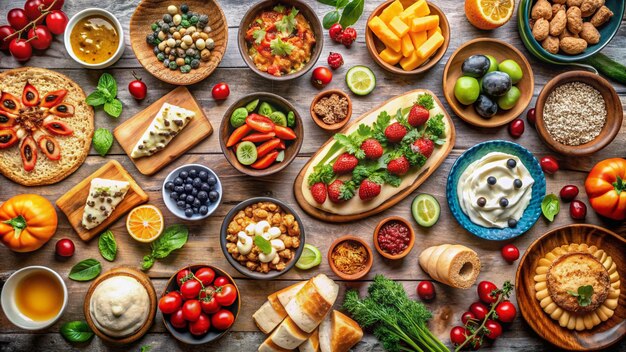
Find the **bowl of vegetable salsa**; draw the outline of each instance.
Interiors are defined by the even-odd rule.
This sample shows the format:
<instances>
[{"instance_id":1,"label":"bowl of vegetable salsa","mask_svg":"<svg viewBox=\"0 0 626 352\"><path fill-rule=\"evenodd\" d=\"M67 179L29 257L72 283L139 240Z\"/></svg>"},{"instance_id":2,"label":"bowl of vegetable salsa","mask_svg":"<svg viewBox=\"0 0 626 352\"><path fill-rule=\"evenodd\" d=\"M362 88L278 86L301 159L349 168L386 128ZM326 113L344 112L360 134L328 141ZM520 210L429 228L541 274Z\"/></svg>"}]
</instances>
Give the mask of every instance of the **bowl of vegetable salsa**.
<instances>
[{"instance_id":1,"label":"bowl of vegetable salsa","mask_svg":"<svg viewBox=\"0 0 626 352\"><path fill-rule=\"evenodd\" d=\"M271 80L282 81L290 80L299 77L311 69L318 59L321 53L323 45L323 38L322 25L312 8L301 1L293 0L265 0L251 7L244 16L239 27L238 40L240 54L246 63L253 71L261 76Z\"/></svg>"}]
</instances>

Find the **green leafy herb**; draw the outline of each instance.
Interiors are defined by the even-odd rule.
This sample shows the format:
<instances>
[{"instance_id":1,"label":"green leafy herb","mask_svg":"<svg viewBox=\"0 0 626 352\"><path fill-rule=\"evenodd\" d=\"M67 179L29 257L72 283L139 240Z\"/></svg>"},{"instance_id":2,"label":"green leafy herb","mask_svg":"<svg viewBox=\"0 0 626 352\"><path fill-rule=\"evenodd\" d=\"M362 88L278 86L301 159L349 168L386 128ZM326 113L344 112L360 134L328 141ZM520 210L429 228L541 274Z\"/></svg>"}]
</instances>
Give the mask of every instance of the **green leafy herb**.
<instances>
[{"instance_id":1,"label":"green leafy herb","mask_svg":"<svg viewBox=\"0 0 626 352\"><path fill-rule=\"evenodd\" d=\"M268 254L271 252L272 248L270 241L261 236L258 235L254 237L254 243L264 254Z\"/></svg>"},{"instance_id":2,"label":"green leafy herb","mask_svg":"<svg viewBox=\"0 0 626 352\"><path fill-rule=\"evenodd\" d=\"M314 167L314 172L309 175L308 180L308 184L311 186L316 183L321 182L327 184L331 183L335 176L333 171L332 164L319 164Z\"/></svg>"},{"instance_id":3,"label":"green leafy herb","mask_svg":"<svg viewBox=\"0 0 626 352\"><path fill-rule=\"evenodd\" d=\"M69 274L69 278L75 281L89 281L97 277L101 272L102 268L100 263L97 259L89 258L91 259L86 259L78 263L72 267Z\"/></svg>"},{"instance_id":4,"label":"green leafy herb","mask_svg":"<svg viewBox=\"0 0 626 352\"><path fill-rule=\"evenodd\" d=\"M408 122L408 116L404 114L401 108L399 108L396 113L395 120L410 130L412 127Z\"/></svg>"},{"instance_id":5,"label":"green leafy herb","mask_svg":"<svg viewBox=\"0 0 626 352\"><path fill-rule=\"evenodd\" d=\"M334 11L328 12L323 18L322 24L325 29L329 29L332 25L339 22L340 16L340 12L336 10Z\"/></svg>"},{"instance_id":6,"label":"green leafy herb","mask_svg":"<svg viewBox=\"0 0 626 352\"><path fill-rule=\"evenodd\" d=\"M90 340L94 335L88 324L84 321L74 321L70 322L67 322L62 325L60 329L61 334L67 341L72 342L86 342Z\"/></svg>"},{"instance_id":7,"label":"green leafy herb","mask_svg":"<svg viewBox=\"0 0 626 352\"><path fill-rule=\"evenodd\" d=\"M122 111L122 102L116 98L117 94L117 84L113 76L107 73L103 73L100 77L97 87L97 90L93 92L87 97L86 102L89 105L96 107L103 105L105 112L109 115L116 118L120 116Z\"/></svg>"},{"instance_id":8,"label":"green leafy herb","mask_svg":"<svg viewBox=\"0 0 626 352\"><path fill-rule=\"evenodd\" d=\"M340 192L339 198L343 200L349 200L354 197L355 194L357 189L357 185L355 181L354 180L350 180L345 182L344 182L342 186L341 185L339 194Z\"/></svg>"},{"instance_id":9,"label":"green leafy herb","mask_svg":"<svg viewBox=\"0 0 626 352\"><path fill-rule=\"evenodd\" d=\"M182 225L172 225L165 229L162 235L155 241L151 243L151 254L144 256L142 263L142 270L147 270L152 267L156 259L161 259L165 258L173 251L182 248L188 240L188 230L186 226Z\"/></svg>"},{"instance_id":10,"label":"green leafy herb","mask_svg":"<svg viewBox=\"0 0 626 352\"><path fill-rule=\"evenodd\" d=\"M589 285L586 285L578 287L577 292L572 291L568 290L567 292L572 296L576 297L578 302L579 306L584 307L589 306L591 303L591 299L594 292L593 287L594 286Z\"/></svg>"},{"instance_id":11,"label":"green leafy herb","mask_svg":"<svg viewBox=\"0 0 626 352\"><path fill-rule=\"evenodd\" d=\"M109 130L104 128L100 128L95 131L92 143L93 143L94 148L103 158L108 152L113 144L113 136Z\"/></svg>"},{"instance_id":12,"label":"green leafy herb","mask_svg":"<svg viewBox=\"0 0 626 352\"><path fill-rule=\"evenodd\" d=\"M283 5L276 5L273 9L273 11L277 12L282 13L285 11L285 6Z\"/></svg>"},{"instance_id":13,"label":"green leafy herb","mask_svg":"<svg viewBox=\"0 0 626 352\"><path fill-rule=\"evenodd\" d=\"M541 209L544 216L547 219L551 222L554 221L555 216L560 212L560 206L559 201L557 196L553 194L547 194L544 198L541 204Z\"/></svg>"},{"instance_id":14,"label":"green leafy herb","mask_svg":"<svg viewBox=\"0 0 626 352\"><path fill-rule=\"evenodd\" d=\"M318 0L319 3L335 7L335 9L325 15L323 19L323 25L326 30L336 23L340 23L345 28L355 24L362 15L364 7L364 0Z\"/></svg>"},{"instance_id":15,"label":"green leafy herb","mask_svg":"<svg viewBox=\"0 0 626 352\"><path fill-rule=\"evenodd\" d=\"M295 17L299 12L295 7L291 9L290 14L284 16L278 21L275 24L277 30L285 34L291 34L295 28L297 23Z\"/></svg>"},{"instance_id":16,"label":"green leafy herb","mask_svg":"<svg viewBox=\"0 0 626 352\"><path fill-rule=\"evenodd\" d=\"M334 139L340 143L344 147L348 153L353 155L359 159L365 159L365 153L360 147L362 140L361 136L357 134L352 134L348 136L338 133L334 135Z\"/></svg>"},{"instance_id":17,"label":"green leafy herb","mask_svg":"<svg viewBox=\"0 0 626 352\"><path fill-rule=\"evenodd\" d=\"M448 348L428 329L428 320L432 318L431 312L421 303L409 298L402 284L386 278L381 275L376 275L374 281L368 288L368 296L360 299L356 290L350 290L346 294L343 306L361 326L372 329L375 336L379 339L385 350L394 352L405 351L416 351L449 352Z\"/></svg>"},{"instance_id":18,"label":"green leafy herb","mask_svg":"<svg viewBox=\"0 0 626 352\"><path fill-rule=\"evenodd\" d=\"M152 348L152 346L150 345L142 345L140 349L140 352L147 352L151 350Z\"/></svg>"},{"instance_id":19,"label":"green leafy herb","mask_svg":"<svg viewBox=\"0 0 626 352\"><path fill-rule=\"evenodd\" d=\"M253 32L253 37L255 40L256 44L261 44L266 35L266 31L262 29L258 29Z\"/></svg>"},{"instance_id":20,"label":"green leafy herb","mask_svg":"<svg viewBox=\"0 0 626 352\"><path fill-rule=\"evenodd\" d=\"M440 113L429 119L426 123L426 127L425 132L430 138L434 140L445 137L445 124L443 120L444 116Z\"/></svg>"},{"instance_id":21,"label":"green leafy herb","mask_svg":"<svg viewBox=\"0 0 626 352\"><path fill-rule=\"evenodd\" d=\"M416 102L416 104L421 106L429 110L433 109L435 106L434 99L432 95L425 93L426 94L421 94L418 98Z\"/></svg>"},{"instance_id":22,"label":"green leafy herb","mask_svg":"<svg viewBox=\"0 0 626 352\"><path fill-rule=\"evenodd\" d=\"M270 42L270 46L272 55L286 56L290 55L290 54L295 47L290 43L281 41L281 38L275 38Z\"/></svg>"},{"instance_id":23,"label":"green leafy herb","mask_svg":"<svg viewBox=\"0 0 626 352\"><path fill-rule=\"evenodd\" d=\"M107 231L101 234L98 241L98 246L100 253L104 259L110 261L114 261L116 257L117 251L117 246L115 238L113 233L109 229Z\"/></svg>"},{"instance_id":24,"label":"green leafy herb","mask_svg":"<svg viewBox=\"0 0 626 352\"><path fill-rule=\"evenodd\" d=\"M384 132L388 126L391 120L391 117L385 110L378 115L377 119L372 126L372 136L384 146L388 145L387 144L387 139Z\"/></svg>"}]
</instances>

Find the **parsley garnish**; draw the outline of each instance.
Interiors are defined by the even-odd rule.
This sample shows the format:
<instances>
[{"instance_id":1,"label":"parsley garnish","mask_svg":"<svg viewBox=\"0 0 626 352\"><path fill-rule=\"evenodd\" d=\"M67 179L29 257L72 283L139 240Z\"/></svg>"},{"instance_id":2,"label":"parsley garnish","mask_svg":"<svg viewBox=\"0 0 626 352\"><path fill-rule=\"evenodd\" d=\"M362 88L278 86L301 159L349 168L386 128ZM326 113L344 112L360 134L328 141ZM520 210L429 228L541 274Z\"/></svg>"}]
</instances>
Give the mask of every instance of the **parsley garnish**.
<instances>
[{"instance_id":1,"label":"parsley garnish","mask_svg":"<svg viewBox=\"0 0 626 352\"><path fill-rule=\"evenodd\" d=\"M253 37L255 40L256 44L261 44L266 35L266 31L262 29L258 29L253 32Z\"/></svg>"},{"instance_id":2,"label":"parsley garnish","mask_svg":"<svg viewBox=\"0 0 626 352\"><path fill-rule=\"evenodd\" d=\"M421 106L429 110L433 109L435 106L434 102L434 98L429 94L423 94L418 97L416 104Z\"/></svg>"},{"instance_id":3,"label":"parsley garnish","mask_svg":"<svg viewBox=\"0 0 626 352\"><path fill-rule=\"evenodd\" d=\"M270 46L272 55L289 56L292 51L295 47L290 43L286 42L284 42L279 38L275 38L270 42Z\"/></svg>"},{"instance_id":4,"label":"parsley garnish","mask_svg":"<svg viewBox=\"0 0 626 352\"><path fill-rule=\"evenodd\" d=\"M273 9L273 11L277 12L282 13L285 11L285 6L283 5L276 5Z\"/></svg>"},{"instance_id":5,"label":"parsley garnish","mask_svg":"<svg viewBox=\"0 0 626 352\"><path fill-rule=\"evenodd\" d=\"M426 128L425 133L434 141L438 140L437 139L445 137L445 124L443 121L443 114L437 114L436 116L429 118L426 124Z\"/></svg>"},{"instance_id":6,"label":"parsley garnish","mask_svg":"<svg viewBox=\"0 0 626 352\"><path fill-rule=\"evenodd\" d=\"M348 136L339 133L334 135L334 139L338 141L346 150L348 153L353 155L359 159L365 159L365 152L360 148L362 140L358 134L352 134Z\"/></svg>"},{"instance_id":7,"label":"parsley garnish","mask_svg":"<svg viewBox=\"0 0 626 352\"><path fill-rule=\"evenodd\" d=\"M322 165L318 165L314 167L314 172L310 174L307 181L310 186L316 183L321 182L325 184L330 184L333 179L335 175L333 171L332 164L324 164Z\"/></svg>"},{"instance_id":8,"label":"parsley garnish","mask_svg":"<svg viewBox=\"0 0 626 352\"><path fill-rule=\"evenodd\" d=\"M299 11L295 8L292 8L292 9L288 15L283 16L280 20L275 23L276 29L285 34L291 34L294 30L296 26L296 20L295 18Z\"/></svg>"},{"instance_id":9,"label":"parsley garnish","mask_svg":"<svg viewBox=\"0 0 626 352\"><path fill-rule=\"evenodd\" d=\"M576 297L578 302L579 306L584 307L589 306L591 303L591 299L594 292L593 288L594 287L590 285L586 285L584 286L579 286L577 292L576 292L568 290L567 292L572 296Z\"/></svg>"}]
</instances>

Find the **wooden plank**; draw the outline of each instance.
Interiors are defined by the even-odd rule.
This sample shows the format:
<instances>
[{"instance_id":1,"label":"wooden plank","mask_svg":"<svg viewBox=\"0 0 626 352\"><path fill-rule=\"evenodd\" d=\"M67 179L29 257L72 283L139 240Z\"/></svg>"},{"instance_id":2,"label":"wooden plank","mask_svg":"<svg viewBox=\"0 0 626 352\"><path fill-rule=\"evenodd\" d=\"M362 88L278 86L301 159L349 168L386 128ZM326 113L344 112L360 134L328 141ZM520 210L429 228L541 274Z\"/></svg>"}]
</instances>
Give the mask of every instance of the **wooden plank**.
<instances>
[{"instance_id":1,"label":"wooden plank","mask_svg":"<svg viewBox=\"0 0 626 352\"><path fill-rule=\"evenodd\" d=\"M116 139L141 173L145 175L152 175L179 157L212 134L213 129L203 110L193 96L186 87L178 87L117 127L113 133ZM182 131L170 141L166 148L151 156L135 159L130 157L133 149L155 118L164 103L168 103L195 112L196 115Z\"/></svg>"}]
</instances>

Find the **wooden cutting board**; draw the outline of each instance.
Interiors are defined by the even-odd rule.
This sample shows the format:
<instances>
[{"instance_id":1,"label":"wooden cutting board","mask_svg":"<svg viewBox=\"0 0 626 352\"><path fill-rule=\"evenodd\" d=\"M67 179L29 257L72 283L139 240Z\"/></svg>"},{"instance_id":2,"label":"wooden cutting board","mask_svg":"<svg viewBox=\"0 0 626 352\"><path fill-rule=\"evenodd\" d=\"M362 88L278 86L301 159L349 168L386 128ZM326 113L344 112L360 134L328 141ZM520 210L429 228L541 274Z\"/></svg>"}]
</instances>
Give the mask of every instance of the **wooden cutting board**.
<instances>
[{"instance_id":1,"label":"wooden cutting board","mask_svg":"<svg viewBox=\"0 0 626 352\"><path fill-rule=\"evenodd\" d=\"M212 134L213 130L212 126L196 100L186 87L181 86L175 89L117 127L114 131L114 136L140 172L145 175L151 175L157 172L179 157L198 143ZM133 149L151 123L165 102L196 112L196 116L191 121L178 135L174 137L164 149L151 156L135 159L129 156Z\"/></svg>"},{"instance_id":2,"label":"wooden cutting board","mask_svg":"<svg viewBox=\"0 0 626 352\"><path fill-rule=\"evenodd\" d=\"M72 188L65 194L59 198L56 202L57 207L66 215L70 224L82 240L88 241L108 228L114 222L127 212L135 207L148 201L148 196L137 184L131 176L122 166L119 162L112 160ZM115 209L109 217L98 226L90 230L85 229L82 225L83 212L90 189L91 181L95 178L100 178L130 182L130 188L122 201Z\"/></svg>"}]
</instances>

